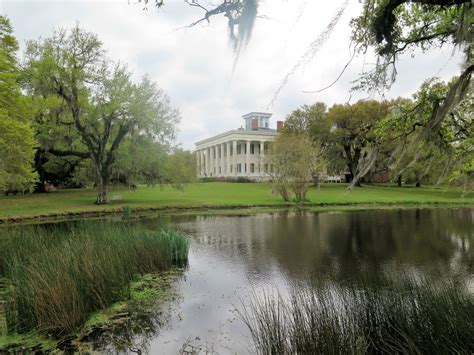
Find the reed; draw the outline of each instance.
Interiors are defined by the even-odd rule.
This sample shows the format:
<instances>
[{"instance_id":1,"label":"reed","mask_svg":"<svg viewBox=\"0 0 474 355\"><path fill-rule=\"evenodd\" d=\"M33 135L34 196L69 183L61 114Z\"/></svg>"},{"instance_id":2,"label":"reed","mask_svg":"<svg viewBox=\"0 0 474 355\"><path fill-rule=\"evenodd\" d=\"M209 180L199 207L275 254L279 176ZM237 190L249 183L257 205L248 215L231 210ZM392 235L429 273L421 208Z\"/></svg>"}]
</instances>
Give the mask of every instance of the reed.
<instances>
[{"instance_id":1,"label":"reed","mask_svg":"<svg viewBox=\"0 0 474 355\"><path fill-rule=\"evenodd\" d=\"M187 262L188 244L186 237L179 232L168 230L149 231L143 228L122 224L92 223L82 223L71 226L61 227L25 227L0 230L0 277L8 282L7 317L9 331L24 332L35 330L44 333L59 335L71 332L79 326L93 313L130 296L129 284L137 275L169 269L173 266L182 266Z\"/></svg>"},{"instance_id":2,"label":"reed","mask_svg":"<svg viewBox=\"0 0 474 355\"><path fill-rule=\"evenodd\" d=\"M251 303L242 308L241 316L251 333L256 352L260 354L300 353L327 354L350 353L354 354L379 353L474 353L474 298L458 280L431 282L411 279L387 285L360 284L342 285L328 284L309 287L294 287L288 296L268 291L261 294L254 294Z\"/></svg>"}]
</instances>

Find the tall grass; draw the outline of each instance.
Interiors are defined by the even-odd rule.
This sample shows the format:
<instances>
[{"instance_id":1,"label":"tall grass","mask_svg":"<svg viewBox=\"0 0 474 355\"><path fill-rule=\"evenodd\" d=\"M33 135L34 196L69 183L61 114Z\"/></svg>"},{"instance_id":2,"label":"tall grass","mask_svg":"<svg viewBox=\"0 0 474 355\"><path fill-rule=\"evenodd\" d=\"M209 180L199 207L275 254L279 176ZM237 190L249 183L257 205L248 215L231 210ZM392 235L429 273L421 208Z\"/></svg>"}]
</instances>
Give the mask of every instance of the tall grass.
<instances>
[{"instance_id":1,"label":"tall grass","mask_svg":"<svg viewBox=\"0 0 474 355\"><path fill-rule=\"evenodd\" d=\"M168 230L151 231L141 228L118 224L114 225L102 223L85 223L65 228L30 227L0 230L0 276L8 281L7 318L10 330L22 332L34 330L58 335L71 332L84 322L90 314L129 296L130 291L127 286L136 275L168 269L172 266L185 264L187 259L188 245L186 237L180 233Z\"/></svg>"},{"instance_id":2,"label":"tall grass","mask_svg":"<svg viewBox=\"0 0 474 355\"><path fill-rule=\"evenodd\" d=\"M474 298L458 281L441 281L435 285L429 281L416 282L410 280L389 284L375 286L370 284L345 286L330 284L319 285L315 287L295 287L287 297L270 292L254 295L250 304L245 306L241 314L251 333L256 352L262 354L287 354L294 353L329 354L350 353L354 354L377 353L474 353Z\"/></svg>"}]
</instances>

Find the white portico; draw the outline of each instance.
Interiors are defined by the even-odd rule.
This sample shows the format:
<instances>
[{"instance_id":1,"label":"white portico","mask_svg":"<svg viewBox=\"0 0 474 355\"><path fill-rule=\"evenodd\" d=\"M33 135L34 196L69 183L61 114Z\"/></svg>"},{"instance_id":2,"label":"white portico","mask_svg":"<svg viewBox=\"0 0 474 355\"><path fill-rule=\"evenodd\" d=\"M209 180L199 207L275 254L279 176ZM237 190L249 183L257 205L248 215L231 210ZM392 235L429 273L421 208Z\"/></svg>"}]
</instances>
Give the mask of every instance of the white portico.
<instances>
[{"instance_id":1,"label":"white portico","mask_svg":"<svg viewBox=\"0 0 474 355\"><path fill-rule=\"evenodd\" d=\"M268 144L274 140L277 134L277 130L269 128L271 113L253 112L243 116L245 123L245 128L234 130L203 140L196 143L197 171L198 177L212 177L233 178L244 177L259 180L264 180L270 178L269 174L272 168L268 156ZM278 127L282 127L282 122L278 121Z\"/></svg>"}]
</instances>

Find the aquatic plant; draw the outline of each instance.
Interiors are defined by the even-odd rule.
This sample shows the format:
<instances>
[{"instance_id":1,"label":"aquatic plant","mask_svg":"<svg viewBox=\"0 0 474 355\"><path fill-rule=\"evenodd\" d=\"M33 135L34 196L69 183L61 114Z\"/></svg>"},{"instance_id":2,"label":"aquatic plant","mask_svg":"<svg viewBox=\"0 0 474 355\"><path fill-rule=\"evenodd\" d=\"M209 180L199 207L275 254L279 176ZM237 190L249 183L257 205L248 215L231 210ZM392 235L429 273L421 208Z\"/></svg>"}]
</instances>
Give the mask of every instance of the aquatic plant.
<instances>
[{"instance_id":1,"label":"aquatic plant","mask_svg":"<svg viewBox=\"0 0 474 355\"><path fill-rule=\"evenodd\" d=\"M34 331L58 335L71 332L84 322L89 315L129 296L130 292L128 285L139 274L154 272L168 269L173 266L182 266L187 262L188 244L187 238L179 232L168 230L149 231L141 227L129 225L91 222L61 227L25 227L0 230L0 278L4 277L11 285L7 302L8 308L7 312L9 329L19 332Z\"/></svg>"},{"instance_id":2,"label":"aquatic plant","mask_svg":"<svg viewBox=\"0 0 474 355\"><path fill-rule=\"evenodd\" d=\"M288 297L271 291L253 295L251 302L243 307L241 316L251 333L256 352L260 354L301 353L324 354L347 353L359 354L372 353L474 353L474 298L459 280L429 282L410 279L376 286L365 282L350 285L320 284L310 287L295 286Z\"/></svg>"},{"instance_id":3,"label":"aquatic plant","mask_svg":"<svg viewBox=\"0 0 474 355\"><path fill-rule=\"evenodd\" d=\"M126 205L122 207L122 219L124 220L128 220L132 218L132 214L133 212L131 207Z\"/></svg>"}]
</instances>

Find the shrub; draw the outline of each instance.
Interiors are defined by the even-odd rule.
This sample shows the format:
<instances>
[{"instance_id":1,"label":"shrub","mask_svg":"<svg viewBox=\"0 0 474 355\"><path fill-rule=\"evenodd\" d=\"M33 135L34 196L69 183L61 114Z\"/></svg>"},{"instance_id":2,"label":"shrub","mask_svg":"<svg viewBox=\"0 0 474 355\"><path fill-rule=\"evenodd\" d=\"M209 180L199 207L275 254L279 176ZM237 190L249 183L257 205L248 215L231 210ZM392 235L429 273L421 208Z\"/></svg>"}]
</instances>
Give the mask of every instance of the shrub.
<instances>
[{"instance_id":1,"label":"shrub","mask_svg":"<svg viewBox=\"0 0 474 355\"><path fill-rule=\"evenodd\" d=\"M204 178L200 178L200 182L204 183L215 182L215 178L211 177L202 177Z\"/></svg>"}]
</instances>

